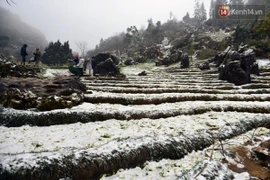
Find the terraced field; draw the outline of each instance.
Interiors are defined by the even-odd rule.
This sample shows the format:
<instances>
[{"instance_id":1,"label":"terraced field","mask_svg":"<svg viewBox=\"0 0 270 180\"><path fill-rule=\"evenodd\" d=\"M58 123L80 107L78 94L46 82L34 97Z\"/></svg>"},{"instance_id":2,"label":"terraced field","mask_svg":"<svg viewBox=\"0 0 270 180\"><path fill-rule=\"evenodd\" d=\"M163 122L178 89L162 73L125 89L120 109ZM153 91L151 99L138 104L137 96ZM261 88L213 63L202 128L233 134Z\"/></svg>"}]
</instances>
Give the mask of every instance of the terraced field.
<instances>
[{"instance_id":1,"label":"terraced field","mask_svg":"<svg viewBox=\"0 0 270 180\"><path fill-rule=\"evenodd\" d=\"M249 136L253 130L270 122L270 70L269 65L260 67L261 76L252 76L252 84L237 86L218 79L218 75L215 69L207 71L200 71L197 67L197 62L193 63L189 69L181 69L177 66L170 67L152 68L147 69L147 76L137 76L144 69L140 67L130 67L122 69L127 78L82 78L83 83L87 85L88 92L85 96L85 103L70 109L56 110L47 112L21 111L10 109L2 109L0 115L1 121L0 134L0 179L15 179L19 177L23 179L100 179L186 179L191 179L186 176L196 163L205 161L205 156L202 152L210 146L219 142L228 140L242 135ZM219 179L233 179L233 175L226 173L226 167L221 166L218 170L222 171L224 176ZM258 133L265 137L270 137L269 129L262 128ZM215 169L217 166L208 166Z\"/></svg>"}]
</instances>

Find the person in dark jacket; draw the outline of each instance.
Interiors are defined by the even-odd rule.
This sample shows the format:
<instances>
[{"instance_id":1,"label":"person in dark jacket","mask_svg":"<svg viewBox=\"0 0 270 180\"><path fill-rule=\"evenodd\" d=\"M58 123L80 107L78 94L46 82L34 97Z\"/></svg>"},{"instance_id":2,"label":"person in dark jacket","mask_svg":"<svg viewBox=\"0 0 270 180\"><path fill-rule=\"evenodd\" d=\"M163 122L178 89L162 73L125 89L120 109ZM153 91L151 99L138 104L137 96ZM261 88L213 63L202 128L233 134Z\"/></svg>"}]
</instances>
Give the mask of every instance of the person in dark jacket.
<instances>
[{"instance_id":1,"label":"person in dark jacket","mask_svg":"<svg viewBox=\"0 0 270 180\"><path fill-rule=\"evenodd\" d=\"M26 52L27 44L24 44L21 49L21 54L20 52L22 59L22 60L21 64L24 65L25 65L26 60L26 56L29 54Z\"/></svg>"}]
</instances>

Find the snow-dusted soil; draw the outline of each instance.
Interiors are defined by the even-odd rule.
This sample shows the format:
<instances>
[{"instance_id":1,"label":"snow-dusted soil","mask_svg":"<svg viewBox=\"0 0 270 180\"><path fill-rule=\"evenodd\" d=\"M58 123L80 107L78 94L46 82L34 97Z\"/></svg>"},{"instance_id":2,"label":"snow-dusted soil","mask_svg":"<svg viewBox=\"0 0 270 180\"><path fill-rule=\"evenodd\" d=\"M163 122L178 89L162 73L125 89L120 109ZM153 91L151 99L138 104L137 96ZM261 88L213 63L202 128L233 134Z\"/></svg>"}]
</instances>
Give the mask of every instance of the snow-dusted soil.
<instances>
[{"instance_id":1,"label":"snow-dusted soil","mask_svg":"<svg viewBox=\"0 0 270 180\"><path fill-rule=\"evenodd\" d=\"M140 179L144 180L151 179L165 179L167 180L178 179L195 166L199 162L206 161L210 161L210 156L212 149L218 147L218 141L214 145L199 151L193 151L185 156L184 158L177 160L164 159L159 161L147 161L142 167L138 167L125 170L121 168L116 174L112 176L108 176L104 175L101 179L105 180L128 179ZM262 140L270 139L269 130L265 128L261 128L254 132L254 130L248 132L241 135L228 140L224 144L224 149L228 149L231 146L238 146L243 145L247 141L254 135L256 136L260 136ZM234 173L234 180L249 180L250 178L248 173ZM220 162L224 157L222 154L221 150L215 150L212 155L212 159ZM221 178L225 172L221 171L219 173ZM196 179L206 179L201 176ZM232 158L226 157L232 161L234 161ZM238 164L239 167L243 164ZM215 178L218 180L220 178Z\"/></svg>"},{"instance_id":2,"label":"snow-dusted soil","mask_svg":"<svg viewBox=\"0 0 270 180\"><path fill-rule=\"evenodd\" d=\"M68 71L70 70L64 69L46 69L46 71L44 73L43 77L47 78L51 78L59 76L68 76L72 74Z\"/></svg>"},{"instance_id":3,"label":"snow-dusted soil","mask_svg":"<svg viewBox=\"0 0 270 180\"><path fill-rule=\"evenodd\" d=\"M7 122L23 117L28 117L33 122L38 122L40 117L51 121L61 113L66 114L66 119L69 115L70 124L58 124L47 126L34 126L25 124L19 127L10 127L0 126L0 177L10 177L8 173L23 177L30 170L34 172L43 172L41 168L53 166L51 172L60 172L54 178L63 178L80 179L87 176L74 175L74 171L79 171L83 174L99 173L98 178L107 179L179 179L186 174L198 163L209 159L209 146L213 144L217 146L219 137L229 143L241 144L253 135L254 129L258 126L263 127L255 132L255 136L263 135L266 140L270 135L269 129L263 128L264 124L270 121L270 74L269 61L263 59L259 67L265 72L260 76L252 76L252 84L238 86L219 80L215 70L201 71L194 67L188 69L168 68L161 67L151 68L143 66L122 68L122 72L126 74L127 78L123 80L117 79L93 79L85 77L81 80L87 85L89 94L84 95L87 102L70 109L56 110L48 112L22 111L10 109L0 109L0 117ZM223 157L219 151L215 151L211 159L219 163ZM50 71L46 73L48 77L67 73L62 71ZM229 172L234 174L234 178L239 179L249 175L244 173L240 174ZM225 176L225 171L230 172L225 165L221 170L222 174L217 179ZM144 148L148 148L149 156L141 157ZM132 165L128 165L133 154L137 158ZM136 76L143 70L147 72L148 76ZM209 163L209 168L216 167L215 163ZM100 164L110 163L102 169ZM91 170L87 171L87 166L80 163L85 162ZM76 123L72 123L72 118L76 116ZM34 179L38 179L33 173L30 177ZM106 167L117 168L106 171ZM115 175L102 175L111 172ZM173 152L167 151L171 148L175 149ZM66 166L71 162L72 168ZM196 179L204 179L201 175ZM93 163L99 165L94 167ZM71 170L72 172L61 172Z\"/></svg>"},{"instance_id":4,"label":"snow-dusted soil","mask_svg":"<svg viewBox=\"0 0 270 180\"><path fill-rule=\"evenodd\" d=\"M102 122L86 123L87 124L78 123L66 125L56 125L45 127L39 127L35 126L33 127L26 125L21 127L15 128L0 127L1 134L0 141L0 152L4 154L32 153L46 151L53 151L71 147L83 149L88 148L98 148L114 140L123 138L147 136L153 136L165 134L166 135L177 136L184 133L194 133L200 130L208 129L209 130L218 130L227 123L237 122L241 120L255 117L259 114L249 113L243 113L229 112L223 113L213 112L203 113L205 114L186 116L188 115L183 115L167 118L153 119L145 118L138 120L121 121L113 119Z\"/></svg>"}]
</instances>

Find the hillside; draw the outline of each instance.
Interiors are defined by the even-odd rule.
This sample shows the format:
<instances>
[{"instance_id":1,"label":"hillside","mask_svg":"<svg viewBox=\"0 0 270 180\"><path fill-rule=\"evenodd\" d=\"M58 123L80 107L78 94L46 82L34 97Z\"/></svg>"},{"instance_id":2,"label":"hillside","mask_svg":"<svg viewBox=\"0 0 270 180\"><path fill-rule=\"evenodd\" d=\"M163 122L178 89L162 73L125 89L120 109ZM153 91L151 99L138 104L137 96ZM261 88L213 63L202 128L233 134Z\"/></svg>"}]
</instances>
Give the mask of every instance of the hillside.
<instances>
[{"instance_id":1,"label":"hillside","mask_svg":"<svg viewBox=\"0 0 270 180\"><path fill-rule=\"evenodd\" d=\"M231 179L244 175L248 177L255 176L241 161L238 167L244 167L241 171L231 170L225 165L218 163L224 160L237 161L237 158L233 159L233 142L241 147L245 139L251 139L254 143L256 138L262 140L269 140L269 130L262 127L269 122L269 72L268 66L260 68L261 76L254 76L251 84L238 86L218 80L216 70L199 71L196 62L192 61L190 69L180 69L176 66L172 67L154 67L145 69L141 66L127 67L121 70L126 75L126 79L105 77L95 78L82 77L82 81L87 87L88 91L85 95L85 103L72 108L42 112L27 110L16 110L8 108L2 109L0 115L1 122L0 131L2 135L0 139L0 159L2 163L0 167L0 178L5 179L18 176L22 179L62 179L97 179L103 177L103 179L171 179L193 179L186 176L193 171L193 166L199 164L205 160L212 159L204 169L200 168L194 172L202 171L200 178L210 179L211 174L217 177L211 179ZM138 76L137 73L143 70L147 70L147 76ZM217 175L208 172L222 171L222 178ZM220 148L224 142L224 158ZM213 148L213 158L208 157ZM263 175L269 177L268 169ZM255 168L263 169L263 166L259 165Z\"/></svg>"},{"instance_id":2,"label":"hillside","mask_svg":"<svg viewBox=\"0 0 270 180\"><path fill-rule=\"evenodd\" d=\"M22 45L24 44L28 44L28 48L30 52L31 51L38 47L38 48L43 49L47 46L48 43L44 35L44 34L37 29L29 25L21 20L19 16L9 11L2 7L0 7L0 53L2 53L6 56L10 56L11 55L17 57L19 57L19 51Z\"/></svg>"}]
</instances>

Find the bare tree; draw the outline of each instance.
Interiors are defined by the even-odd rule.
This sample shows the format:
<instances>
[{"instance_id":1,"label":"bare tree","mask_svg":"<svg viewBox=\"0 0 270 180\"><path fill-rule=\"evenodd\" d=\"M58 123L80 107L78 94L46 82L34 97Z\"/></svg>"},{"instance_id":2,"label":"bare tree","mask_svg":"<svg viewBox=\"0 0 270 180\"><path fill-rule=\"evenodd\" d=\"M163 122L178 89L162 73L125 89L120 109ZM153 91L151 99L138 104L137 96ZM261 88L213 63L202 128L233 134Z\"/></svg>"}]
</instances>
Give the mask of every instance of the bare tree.
<instances>
[{"instance_id":1,"label":"bare tree","mask_svg":"<svg viewBox=\"0 0 270 180\"><path fill-rule=\"evenodd\" d=\"M11 7L11 3L16 4L13 0L6 0L6 1Z\"/></svg>"},{"instance_id":2,"label":"bare tree","mask_svg":"<svg viewBox=\"0 0 270 180\"><path fill-rule=\"evenodd\" d=\"M81 52L81 56L84 57L85 55L86 48L88 44L86 44L88 43L84 41L82 42L77 42L75 43L80 50Z\"/></svg>"}]
</instances>

